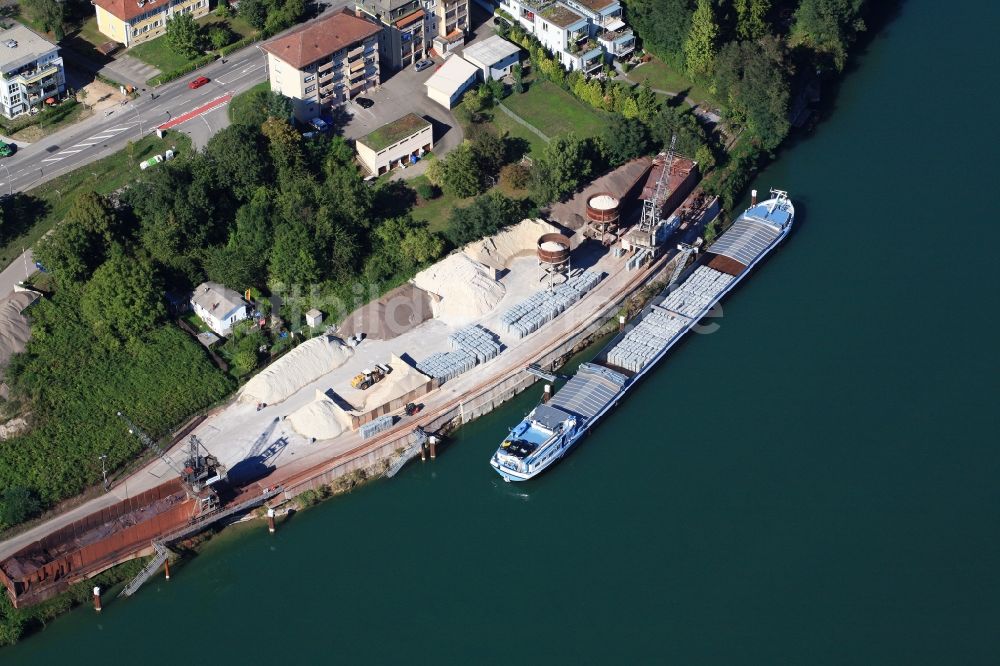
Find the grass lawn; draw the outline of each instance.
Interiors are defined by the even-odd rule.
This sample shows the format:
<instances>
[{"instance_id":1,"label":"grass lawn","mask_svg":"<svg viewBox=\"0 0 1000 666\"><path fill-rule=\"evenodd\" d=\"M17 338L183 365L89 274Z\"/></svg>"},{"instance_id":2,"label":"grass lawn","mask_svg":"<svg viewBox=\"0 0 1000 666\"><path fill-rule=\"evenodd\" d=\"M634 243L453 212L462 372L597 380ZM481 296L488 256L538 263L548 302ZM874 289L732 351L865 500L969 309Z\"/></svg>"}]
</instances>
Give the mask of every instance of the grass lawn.
<instances>
[{"instance_id":1,"label":"grass lawn","mask_svg":"<svg viewBox=\"0 0 1000 666\"><path fill-rule=\"evenodd\" d=\"M23 196L15 196L11 205L18 205L19 200L27 200L27 209L35 214L33 219L25 220L25 228L19 230L19 234L6 242L0 249L0 264L7 265L21 253L22 249L31 246L65 216L78 193L90 190L106 195L135 179L139 173L139 162L174 146L181 157L190 152L191 144L187 136L180 133L170 133L162 140L150 135L135 143L131 160L126 149L49 181L31 190Z\"/></svg>"},{"instance_id":2,"label":"grass lawn","mask_svg":"<svg viewBox=\"0 0 1000 666\"><path fill-rule=\"evenodd\" d=\"M413 219L427 222L429 229L436 232L443 232L446 227L451 212L454 208L468 206L476 197L462 199L443 193L439 196L429 201L422 201L410 211ZM415 188L421 184L429 184L427 177L422 174L406 182L410 187Z\"/></svg>"},{"instance_id":3,"label":"grass lawn","mask_svg":"<svg viewBox=\"0 0 1000 666\"><path fill-rule=\"evenodd\" d=\"M717 106L712 96L707 89L691 81L682 73L670 67L658 59L654 58L648 62L644 63L633 69L626 75L628 80L637 83L648 81L651 88L668 91L674 93L685 92L688 97L700 104L707 104L713 107Z\"/></svg>"},{"instance_id":4,"label":"grass lawn","mask_svg":"<svg viewBox=\"0 0 1000 666\"><path fill-rule=\"evenodd\" d=\"M235 117L239 117L244 106L246 106L250 95L258 91L270 91L270 81L264 81L257 84L245 91L234 96L230 102L227 111L230 121Z\"/></svg>"},{"instance_id":5,"label":"grass lawn","mask_svg":"<svg viewBox=\"0 0 1000 666\"><path fill-rule=\"evenodd\" d=\"M506 106L550 138L572 131L580 138L595 136L601 133L607 123L600 114L551 82L545 81L533 81L524 94L513 94L502 101Z\"/></svg>"},{"instance_id":6,"label":"grass lawn","mask_svg":"<svg viewBox=\"0 0 1000 666\"><path fill-rule=\"evenodd\" d=\"M194 61L197 58L188 58L171 50L164 36L157 38L130 48L128 53L144 62L157 68L166 73L180 68ZM238 17L227 18L218 16L213 12L196 20L205 32L212 25L228 24L234 35L233 42L256 32L254 28Z\"/></svg>"}]
</instances>

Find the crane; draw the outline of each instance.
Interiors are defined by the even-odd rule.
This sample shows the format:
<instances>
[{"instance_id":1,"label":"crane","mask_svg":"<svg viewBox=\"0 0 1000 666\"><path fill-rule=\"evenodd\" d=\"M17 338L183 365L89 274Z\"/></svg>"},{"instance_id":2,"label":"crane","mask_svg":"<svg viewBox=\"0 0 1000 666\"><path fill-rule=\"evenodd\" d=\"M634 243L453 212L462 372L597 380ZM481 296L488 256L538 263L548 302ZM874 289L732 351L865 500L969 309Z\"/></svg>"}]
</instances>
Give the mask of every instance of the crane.
<instances>
[{"instance_id":1,"label":"crane","mask_svg":"<svg viewBox=\"0 0 1000 666\"><path fill-rule=\"evenodd\" d=\"M640 231L651 233L660 220L660 215L664 202L669 192L669 180L675 155L677 136L675 132L672 136L668 151L663 161L664 167L660 174L656 184L652 198L644 200L642 214L639 226Z\"/></svg>"},{"instance_id":2,"label":"crane","mask_svg":"<svg viewBox=\"0 0 1000 666\"><path fill-rule=\"evenodd\" d=\"M130 434L136 436L145 447L154 453L160 458L172 469L180 476L184 476L184 471L182 467L178 466L160 446L155 441L128 418L122 411L118 411L117 415L126 425Z\"/></svg>"}]
</instances>

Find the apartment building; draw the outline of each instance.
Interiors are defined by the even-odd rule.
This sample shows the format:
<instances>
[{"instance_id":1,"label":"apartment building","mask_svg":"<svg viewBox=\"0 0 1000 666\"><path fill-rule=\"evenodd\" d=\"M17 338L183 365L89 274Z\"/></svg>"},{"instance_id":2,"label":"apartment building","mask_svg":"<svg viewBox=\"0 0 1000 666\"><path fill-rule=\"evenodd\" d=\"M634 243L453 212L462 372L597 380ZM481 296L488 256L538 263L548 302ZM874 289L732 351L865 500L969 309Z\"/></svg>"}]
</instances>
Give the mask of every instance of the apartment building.
<instances>
[{"instance_id":1,"label":"apartment building","mask_svg":"<svg viewBox=\"0 0 1000 666\"><path fill-rule=\"evenodd\" d=\"M153 39L165 33L167 19L175 15L191 14L196 18L206 15L209 11L209 0L91 0L96 12L97 26L100 32L111 39L128 47Z\"/></svg>"},{"instance_id":2,"label":"apartment building","mask_svg":"<svg viewBox=\"0 0 1000 666\"><path fill-rule=\"evenodd\" d=\"M365 167L370 175L380 175L396 167L405 167L433 148L433 130L430 122L414 113L410 113L356 140L355 146L359 159Z\"/></svg>"},{"instance_id":3,"label":"apartment building","mask_svg":"<svg viewBox=\"0 0 1000 666\"><path fill-rule=\"evenodd\" d=\"M311 21L283 36L264 43L261 48L267 53L267 67L271 90L291 98L296 119L305 122L319 115L325 110L358 96L380 84L380 67L378 53L378 41L382 30L380 26L345 9L344 11Z\"/></svg>"},{"instance_id":4,"label":"apartment building","mask_svg":"<svg viewBox=\"0 0 1000 666\"><path fill-rule=\"evenodd\" d=\"M33 107L43 104L47 98L60 96L65 90L65 76L62 58L59 53L59 48L24 26L17 24L0 32L0 111L6 118L13 118L29 111Z\"/></svg>"},{"instance_id":5,"label":"apartment building","mask_svg":"<svg viewBox=\"0 0 1000 666\"><path fill-rule=\"evenodd\" d=\"M464 45L466 33L469 27L469 0L436 0L432 3L434 16L431 29L433 47L442 56Z\"/></svg>"},{"instance_id":6,"label":"apartment building","mask_svg":"<svg viewBox=\"0 0 1000 666\"><path fill-rule=\"evenodd\" d=\"M441 56L462 45L469 27L469 0L356 0L356 11L372 18L385 28L379 42L380 54L385 65L393 69L399 69L413 64L426 56L432 45Z\"/></svg>"},{"instance_id":7,"label":"apartment building","mask_svg":"<svg viewBox=\"0 0 1000 666\"><path fill-rule=\"evenodd\" d=\"M627 59L635 50L635 35L622 18L622 7L619 0L501 0L499 8L513 17L524 30L533 35L556 56L566 69L583 71L588 74L598 73L606 62Z\"/></svg>"}]
</instances>

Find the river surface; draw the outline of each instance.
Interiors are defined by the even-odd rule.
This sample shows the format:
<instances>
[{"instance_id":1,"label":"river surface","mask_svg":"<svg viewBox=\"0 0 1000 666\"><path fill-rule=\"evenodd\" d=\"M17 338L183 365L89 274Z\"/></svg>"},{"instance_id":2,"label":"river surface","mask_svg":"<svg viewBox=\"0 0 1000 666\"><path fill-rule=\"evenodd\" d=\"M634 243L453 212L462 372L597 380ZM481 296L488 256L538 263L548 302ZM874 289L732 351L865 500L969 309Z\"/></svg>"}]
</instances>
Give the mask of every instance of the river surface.
<instances>
[{"instance_id":1,"label":"river surface","mask_svg":"<svg viewBox=\"0 0 1000 666\"><path fill-rule=\"evenodd\" d=\"M159 575L129 600L106 599L103 614L82 607L0 654L1 664L298 664L367 662L468 663L1000 664L1000 477L996 273L1000 266L1000 221L992 204L997 191L996 120L1000 115L995 50L998 4L914 1L861 54L838 92L832 114L813 134L789 147L755 185L787 188L798 207L797 228L787 242L725 302L718 332L690 338L565 461L529 485L504 485L486 463L499 439L539 398L539 387L459 432L435 462L414 462L389 483L380 481L293 517L270 536L260 523L227 532L176 568L169 584Z\"/></svg>"}]
</instances>

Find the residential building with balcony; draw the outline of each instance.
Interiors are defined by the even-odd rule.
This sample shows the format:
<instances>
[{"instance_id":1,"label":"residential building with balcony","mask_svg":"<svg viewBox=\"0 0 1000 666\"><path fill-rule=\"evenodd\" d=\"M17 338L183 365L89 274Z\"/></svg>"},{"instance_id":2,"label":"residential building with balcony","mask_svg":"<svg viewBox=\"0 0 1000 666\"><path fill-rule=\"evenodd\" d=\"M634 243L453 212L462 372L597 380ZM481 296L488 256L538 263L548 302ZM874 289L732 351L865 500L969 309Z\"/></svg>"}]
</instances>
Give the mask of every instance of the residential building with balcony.
<instances>
[{"instance_id":1,"label":"residential building with balcony","mask_svg":"<svg viewBox=\"0 0 1000 666\"><path fill-rule=\"evenodd\" d=\"M411 65L425 57L429 43L427 27L428 13L422 0L356 0L356 10L359 16L368 16L383 27L378 39L379 51L383 64L395 70Z\"/></svg>"},{"instance_id":2,"label":"residential building with balcony","mask_svg":"<svg viewBox=\"0 0 1000 666\"><path fill-rule=\"evenodd\" d=\"M267 53L267 67L271 90L292 99L294 117L301 122L306 122L331 107L339 105L380 85L380 66L378 54L378 39L383 30L380 26L345 9L344 11L311 21L284 35L264 43L261 48Z\"/></svg>"},{"instance_id":3,"label":"residential building with balcony","mask_svg":"<svg viewBox=\"0 0 1000 666\"><path fill-rule=\"evenodd\" d=\"M469 28L469 0L433 0L434 25L431 30L434 49L442 56L464 45L466 34Z\"/></svg>"},{"instance_id":4,"label":"residential building with balcony","mask_svg":"<svg viewBox=\"0 0 1000 666\"><path fill-rule=\"evenodd\" d=\"M600 71L606 62L627 59L635 49L635 35L622 19L622 7L619 0L501 0L499 8L514 18L525 31L535 36L559 61L567 70L580 70L590 75Z\"/></svg>"},{"instance_id":5,"label":"residential building with balcony","mask_svg":"<svg viewBox=\"0 0 1000 666\"><path fill-rule=\"evenodd\" d=\"M197 18L209 13L209 0L91 0L96 12L97 26L100 32L111 39L128 47L156 38L165 33L167 20L174 15L189 14Z\"/></svg>"},{"instance_id":6,"label":"residential building with balcony","mask_svg":"<svg viewBox=\"0 0 1000 666\"><path fill-rule=\"evenodd\" d=\"M65 76L63 62L58 47L24 26L17 24L0 32L0 111L6 118L13 118L29 111L33 107L43 104L47 98L60 96L65 90Z\"/></svg>"}]
</instances>

